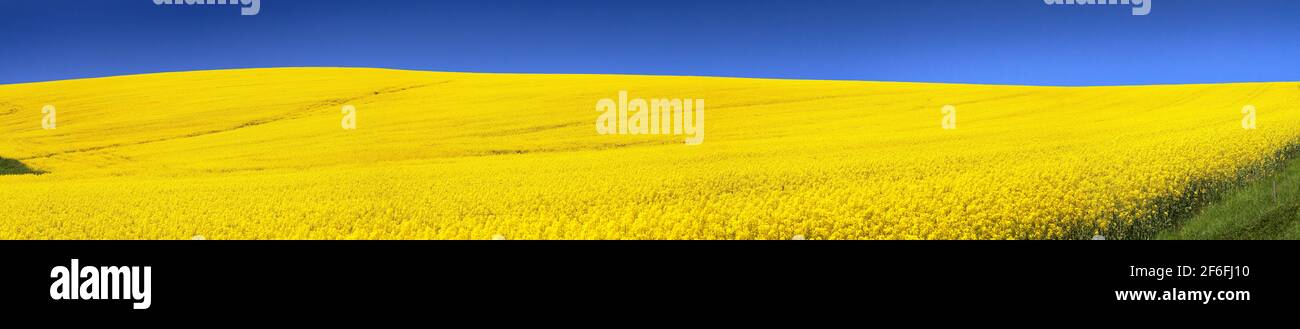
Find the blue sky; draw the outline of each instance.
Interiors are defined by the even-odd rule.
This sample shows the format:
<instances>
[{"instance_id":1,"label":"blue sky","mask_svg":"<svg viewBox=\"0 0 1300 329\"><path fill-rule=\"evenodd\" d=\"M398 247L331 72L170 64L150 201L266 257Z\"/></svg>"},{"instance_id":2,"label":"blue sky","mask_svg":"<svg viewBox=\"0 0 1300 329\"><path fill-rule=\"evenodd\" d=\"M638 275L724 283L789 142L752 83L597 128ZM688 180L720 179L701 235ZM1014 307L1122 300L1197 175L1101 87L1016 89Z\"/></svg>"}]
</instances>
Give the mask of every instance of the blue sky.
<instances>
[{"instance_id":1,"label":"blue sky","mask_svg":"<svg viewBox=\"0 0 1300 329\"><path fill-rule=\"evenodd\" d=\"M1093 85L1284 81L1300 81L1300 0L1154 0L1150 16L1133 16L1125 6L1048 6L1041 0L898 0L894 1L762 0L460 0L262 0L258 16L241 16L233 6L155 6L151 0L0 0L0 84L156 72L232 68L300 66L374 67L448 71L546 73L609 73L1049 85Z\"/></svg>"}]
</instances>

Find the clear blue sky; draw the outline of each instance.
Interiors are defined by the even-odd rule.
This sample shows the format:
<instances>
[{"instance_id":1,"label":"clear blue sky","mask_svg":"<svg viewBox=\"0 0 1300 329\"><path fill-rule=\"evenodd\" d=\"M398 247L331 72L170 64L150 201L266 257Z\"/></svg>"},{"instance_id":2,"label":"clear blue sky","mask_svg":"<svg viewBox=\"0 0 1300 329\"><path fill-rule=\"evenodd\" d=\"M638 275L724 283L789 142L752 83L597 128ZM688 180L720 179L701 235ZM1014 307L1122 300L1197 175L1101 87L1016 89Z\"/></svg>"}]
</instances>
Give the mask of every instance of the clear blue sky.
<instances>
[{"instance_id":1,"label":"clear blue sky","mask_svg":"<svg viewBox=\"0 0 1300 329\"><path fill-rule=\"evenodd\" d=\"M232 68L300 66L375 67L468 72L611 73L1052 85L1093 85L1262 81L1300 81L1300 0L1154 0L1150 16L1134 16L1123 6L1046 6L1043 0L900 0L893 1L743 0L459 0L262 0L260 14L242 17L234 6L155 6L151 0L0 0L0 84L169 71Z\"/></svg>"}]
</instances>

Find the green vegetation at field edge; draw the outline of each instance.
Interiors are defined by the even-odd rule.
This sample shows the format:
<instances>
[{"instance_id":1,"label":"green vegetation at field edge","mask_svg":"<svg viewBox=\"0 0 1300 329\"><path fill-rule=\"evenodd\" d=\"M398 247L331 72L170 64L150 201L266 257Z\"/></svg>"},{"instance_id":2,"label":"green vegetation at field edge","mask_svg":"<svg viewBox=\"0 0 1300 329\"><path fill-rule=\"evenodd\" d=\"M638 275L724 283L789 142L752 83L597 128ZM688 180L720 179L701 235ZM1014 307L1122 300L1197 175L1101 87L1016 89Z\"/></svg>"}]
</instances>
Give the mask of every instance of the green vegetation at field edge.
<instances>
[{"instance_id":1,"label":"green vegetation at field edge","mask_svg":"<svg viewBox=\"0 0 1300 329\"><path fill-rule=\"evenodd\" d=\"M0 158L0 175L11 175L34 174L40 174L43 172L36 170L34 170L22 163L16 160L4 158Z\"/></svg>"},{"instance_id":2,"label":"green vegetation at field edge","mask_svg":"<svg viewBox=\"0 0 1300 329\"><path fill-rule=\"evenodd\" d=\"M1159 234L1159 239L1179 239L1258 240L1289 240L1300 239L1300 159L1293 159L1275 174L1257 180L1224 195L1221 200L1203 208L1198 214L1181 222L1179 226Z\"/></svg>"}]
</instances>

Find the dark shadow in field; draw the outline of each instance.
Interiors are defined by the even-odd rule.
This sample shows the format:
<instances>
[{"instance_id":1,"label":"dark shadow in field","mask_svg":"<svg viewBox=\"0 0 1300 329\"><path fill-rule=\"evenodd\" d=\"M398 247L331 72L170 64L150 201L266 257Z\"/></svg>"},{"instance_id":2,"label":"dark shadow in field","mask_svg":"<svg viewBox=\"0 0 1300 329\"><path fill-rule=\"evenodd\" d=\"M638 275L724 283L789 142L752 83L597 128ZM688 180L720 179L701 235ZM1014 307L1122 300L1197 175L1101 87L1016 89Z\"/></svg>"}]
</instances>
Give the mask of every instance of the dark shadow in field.
<instances>
[{"instance_id":1,"label":"dark shadow in field","mask_svg":"<svg viewBox=\"0 0 1300 329\"><path fill-rule=\"evenodd\" d=\"M37 175L45 173L38 170L35 170L16 160L5 158L0 158L0 175L20 175L33 174Z\"/></svg>"}]
</instances>

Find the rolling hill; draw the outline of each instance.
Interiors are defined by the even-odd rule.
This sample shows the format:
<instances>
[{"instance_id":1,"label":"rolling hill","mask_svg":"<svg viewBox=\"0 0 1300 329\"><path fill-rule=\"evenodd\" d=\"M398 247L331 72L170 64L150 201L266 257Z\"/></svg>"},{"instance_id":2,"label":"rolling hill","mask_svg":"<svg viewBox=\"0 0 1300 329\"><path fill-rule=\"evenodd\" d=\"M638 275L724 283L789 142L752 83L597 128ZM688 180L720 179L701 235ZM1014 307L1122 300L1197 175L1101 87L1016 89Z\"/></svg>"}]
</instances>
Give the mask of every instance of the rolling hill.
<instances>
[{"instance_id":1,"label":"rolling hill","mask_svg":"<svg viewBox=\"0 0 1300 329\"><path fill-rule=\"evenodd\" d=\"M0 239L187 239L198 234L214 239L661 239L1002 239L1150 238L1219 196L1283 165L1300 137L1300 90L1295 83L1269 83L1112 87L1042 87L655 76L485 74L337 68L280 68L166 73L0 86L0 156L8 161L0 179ZM598 102L618 99L620 91L635 99L703 99L707 134L700 145L686 145L681 135L597 133ZM1243 129L1245 105L1257 108L1256 129ZM56 129L42 129L47 104L55 109ZM356 129L344 129L345 105L355 109ZM944 129L944 119L955 119L955 129Z\"/></svg>"}]
</instances>

